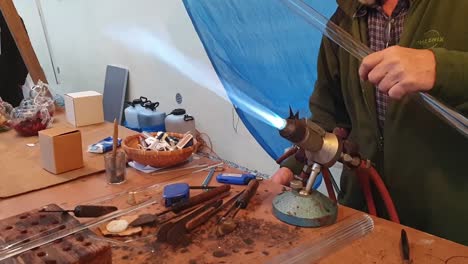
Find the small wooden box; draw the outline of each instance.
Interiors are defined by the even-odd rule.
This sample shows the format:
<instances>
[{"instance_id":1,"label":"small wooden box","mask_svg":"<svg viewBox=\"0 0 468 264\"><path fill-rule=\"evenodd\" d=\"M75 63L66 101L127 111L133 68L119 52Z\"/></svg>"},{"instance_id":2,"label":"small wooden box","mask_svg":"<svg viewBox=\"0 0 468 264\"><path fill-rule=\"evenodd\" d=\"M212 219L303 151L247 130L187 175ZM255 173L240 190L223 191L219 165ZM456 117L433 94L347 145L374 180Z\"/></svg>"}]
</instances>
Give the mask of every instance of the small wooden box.
<instances>
[{"instance_id":1,"label":"small wooden box","mask_svg":"<svg viewBox=\"0 0 468 264\"><path fill-rule=\"evenodd\" d=\"M109 244L95 239L96 235L91 230L84 230L77 233L25 252L13 258L8 259L5 263L18 264L22 263L35 264L43 263L52 264L108 264L112 263L112 251ZM36 210L22 214L1 220L0 221L0 245L9 244L13 242L25 239L39 233L47 234L46 232L52 233L79 225L79 221L67 213L42 213ZM59 206L53 204L47 206L47 210L61 210Z\"/></svg>"}]
</instances>

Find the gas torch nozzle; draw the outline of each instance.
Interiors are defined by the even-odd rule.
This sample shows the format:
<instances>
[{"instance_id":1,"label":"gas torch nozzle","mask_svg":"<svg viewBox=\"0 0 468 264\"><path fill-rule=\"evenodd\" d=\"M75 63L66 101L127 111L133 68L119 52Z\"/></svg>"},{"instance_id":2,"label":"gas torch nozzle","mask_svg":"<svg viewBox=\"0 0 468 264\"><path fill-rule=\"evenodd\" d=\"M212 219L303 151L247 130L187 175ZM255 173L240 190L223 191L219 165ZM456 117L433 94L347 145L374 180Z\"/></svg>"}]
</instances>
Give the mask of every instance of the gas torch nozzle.
<instances>
[{"instance_id":1,"label":"gas torch nozzle","mask_svg":"<svg viewBox=\"0 0 468 264\"><path fill-rule=\"evenodd\" d=\"M326 132L325 130L315 123L307 119L287 118L285 127L279 131L281 136L307 151L308 151L308 158L312 161L328 167L334 164L340 156L341 152L341 146L337 136L331 133Z\"/></svg>"}]
</instances>

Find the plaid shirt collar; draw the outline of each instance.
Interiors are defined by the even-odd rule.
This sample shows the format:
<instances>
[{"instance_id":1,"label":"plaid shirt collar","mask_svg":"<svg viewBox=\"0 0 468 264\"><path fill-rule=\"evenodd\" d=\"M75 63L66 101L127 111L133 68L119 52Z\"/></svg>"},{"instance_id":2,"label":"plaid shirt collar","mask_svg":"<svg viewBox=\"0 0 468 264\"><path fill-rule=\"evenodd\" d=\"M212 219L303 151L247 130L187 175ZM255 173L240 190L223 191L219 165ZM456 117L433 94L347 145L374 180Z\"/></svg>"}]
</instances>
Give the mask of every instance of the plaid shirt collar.
<instances>
[{"instance_id":1,"label":"plaid shirt collar","mask_svg":"<svg viewBox=\"0 0 468 264\"><path fill-rule=\"evenodd\" d=\"M353 17L363 17L367 15L370 8L371 9L376 9L380 11L381 12L383 12L382 7L383 6L378 6L372 7L360 4L358 7L357 11L354 13ZM394 11L392 12L395 14L400 13L401 10L405 8L408 9L411 4L414 0L399 0L397 5Z\"/></svg>"}]
</instances>

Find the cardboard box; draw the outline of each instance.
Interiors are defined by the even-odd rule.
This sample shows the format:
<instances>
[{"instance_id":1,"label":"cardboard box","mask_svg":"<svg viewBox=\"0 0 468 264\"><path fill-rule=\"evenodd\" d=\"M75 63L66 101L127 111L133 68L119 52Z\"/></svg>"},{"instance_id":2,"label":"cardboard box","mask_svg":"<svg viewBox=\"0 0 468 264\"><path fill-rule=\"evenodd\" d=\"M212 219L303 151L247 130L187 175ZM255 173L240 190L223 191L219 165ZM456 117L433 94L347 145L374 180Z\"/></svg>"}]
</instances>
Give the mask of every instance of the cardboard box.
<instances>
[{"instance_id":1,"label":"cardboard box","mask_svg":"<svg viewBox=\"0 0 468 264\"><path fill-rule=\"evenodd\" d=\"M67 121L76 127L85 126L104 122L103 103L103 97L100 93L93 91L83 91L85 92L80 92L65 94L65 105L66 115Z\"/></svg>"},{"instance_id":2,"label":"cardboard box","mask_svg":"<svg viewBox=\"0 0 468 264\"><path fill-rule=\"evenodd\" d=\"M39 132L39 140L41 157L42 167L51 173L58 174L80 168L84 166L81 133L79 130L67 127L57 127L40 131Z\"/></svg>"}]
</instances>

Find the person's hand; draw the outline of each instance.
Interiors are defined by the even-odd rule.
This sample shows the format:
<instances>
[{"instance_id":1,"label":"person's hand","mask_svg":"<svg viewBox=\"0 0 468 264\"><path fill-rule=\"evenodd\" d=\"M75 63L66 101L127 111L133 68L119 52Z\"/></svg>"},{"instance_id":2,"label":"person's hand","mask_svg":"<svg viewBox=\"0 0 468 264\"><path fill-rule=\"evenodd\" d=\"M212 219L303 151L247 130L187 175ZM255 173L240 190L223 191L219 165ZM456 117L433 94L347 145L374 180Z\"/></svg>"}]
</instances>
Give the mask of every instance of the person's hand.
<instances>
[{"instance_id":1,"label":"person's hand","mask_svg":"<svg viewBox=\"0 0 468 264\"><path fill-rule=\"evenodd\" d=\"M364 58L359 69L359 75L362 80L371 82L382 92L388 94L391 98L398 99L409 93L420 91L428 91L434 87L436 76L436 62L435 57L432 51L406 48L398 46L393 46L384 50L373 53Z\"/></svg>"},{"instance_id":2,"label":"person's hand","mask_svg":"<svg viewBox=\"0 0 468 264\"><path fill-rule=\"evenodd\" d=\"M289 169L285 167L283 167L274 172L276 173L272 175L271 180L276 183L287 186L289 186L290 181L293 180L294 176L292 171Z\"/></svg>"}]
</instances>

